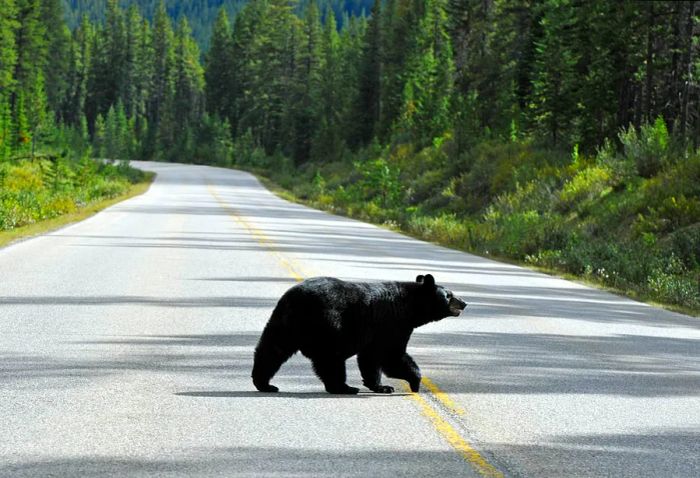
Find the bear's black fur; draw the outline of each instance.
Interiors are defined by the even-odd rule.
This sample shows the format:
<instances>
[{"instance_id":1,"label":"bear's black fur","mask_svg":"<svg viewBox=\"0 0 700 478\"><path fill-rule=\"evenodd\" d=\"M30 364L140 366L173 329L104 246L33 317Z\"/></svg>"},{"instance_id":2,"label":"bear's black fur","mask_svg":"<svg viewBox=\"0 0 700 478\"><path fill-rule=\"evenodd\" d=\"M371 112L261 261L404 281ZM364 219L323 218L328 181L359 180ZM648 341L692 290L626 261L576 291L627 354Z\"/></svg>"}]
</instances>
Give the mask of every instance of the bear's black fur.
<instances>
[{"instance_id":1,"label":"bear's black fur","mask_svg":"<svg viewBox=\"0 0 700 478\"><path fill-rule=\"evenodd\" d=\"M269 383L282 364L298 351L311 360L315 371L329 393L344 394L356 394L360 389L346 385L345 360L356 354L364 385L376 393L392 393L394 388L381 384L381 372L389 377L407 380L413 392L419 391L421 376L419 368L406 350L410 336L416 327L451 316L458 316L467 304L443 287L436 285L433 275L418 276L416 282L394 282L374 283L348 282L328 277L309 279L290 288L280 299L269 320L256 347L252 375L255 387L262 392L277 392L278 388Z\"/></svg>"}]
</instances>

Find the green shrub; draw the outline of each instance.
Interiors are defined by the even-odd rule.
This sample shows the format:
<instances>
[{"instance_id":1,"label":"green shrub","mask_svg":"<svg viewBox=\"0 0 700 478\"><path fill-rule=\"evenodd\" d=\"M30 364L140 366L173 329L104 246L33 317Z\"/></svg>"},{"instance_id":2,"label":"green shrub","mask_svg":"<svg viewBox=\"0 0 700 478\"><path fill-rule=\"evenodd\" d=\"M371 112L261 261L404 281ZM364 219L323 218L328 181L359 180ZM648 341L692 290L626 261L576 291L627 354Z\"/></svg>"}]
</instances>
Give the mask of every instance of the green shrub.
<instances>
[{"instance_id":1,"label":"green shrub","mask_svg":"<svg viewBox=\"0 0 700 478\"><path fill-rule=\"evenodd\" d=\"M8 191L0 193L0 230L7 230L36 222L39 215L41 206L36 195L26 191L13 193Z\"/></svg>"},{"instance_id":2,"label":"green shrub","mask_svg":"<svg viewBox=\"0 0 700 478\"><path fill-rule=\"evenodd\" d=\"M566 270L566 260L562 251L560 250L544 250L531 254L525 255L525 262L537 266L543 267L554 270Z\"/></svg>"},{"instance_id":3,"label":"green shrub","mask_svg":"<svg viewBox=\"0 0 700 478\"><path fill-rule=\"evenodd\" d=\"M359 161L354 163L355 170L361 175L361 180L357 182L354 186L361 191L362 197L366 200L378 199L380 205L384 208L389 208L398 206L402 199L402 188L399 178L399 171L391 166L382 158L361 162Z\"/></svg>"},{"instance_id":4,"label":"green shrub","mask_svg":"<svg viewBox=\"0 0 700 478\"><path fill-rule=\"evenodd\" d=\"M407 197L410 204L418 204L427 200L443 189L445 182L445 172L441 170L427 170L422 173L409 182L409 186L407 192Z\"/></svg>"},{"instance_id":5,"label":"green shrub","mask_svg":"<svg viewBox=\"0 0 700 478\"><path fill-rule=\"evenodd\" d=\"M492 210L485 216L484 221L492 226L486 246L495 254L504 255L518 259L523 259L528 255L532 255L543 249L558 249L563 245L565 238L561 218L550 213L543 214L533 210L525 211L504 215Z\"/></svg>"},{"instance_id":6,"label":"green shrub","mask_svg":"<svg viewBox=\"0 0 700 478\"><path fill-rule=\"evenodd\" d=\"M646 232L659 232L664 233L673 231L695 223L700 222L700 198L694 197L689 198L683 195L677 196L672 196L665 199L656 207L650 207L647 214L640 214L634 224L634 229L638 234Z\"/></svg>"},{"instance_id":7,"label":"green shrub","mask_svg":"<svg viewBox=\"0 0 700 478\"><path fill-rule=\"evenodd\" d=\"M648 278L647 283L649 290L655 298L668 303L690 306L700 306L700 275L693 277L686 268L682 261L675 254L671 253L664 262L658 265L651 272Z\"/></svg>"},{"instance_id":8,"label":"green shrub","mask_svg":"<svg viewBox=\"0 0 700 478\"><path fill-rule=\"evenodd\" d=\"M233 156L233 164L243 166L263 168L269 165L269 159L263 148L256 143L251 130L249 128L246 132L238 136L233 144L232 150Z\"/></svg>"},{"instance_id":9,"label":"green shrub","mask_svg":"<svg viewBox=\"0 0 700 478\"><path fill-rule=\"evenodd\" d=\"M77 208L75 200L70 195L64 194L50 196L42 208L42 219L46 219L56 217L60 215L75 212Z\"/></svg>"},{"instance_id":10,"label":"green shrub","mask_svg":"<svg viewBox=\"0 0 700 478\"><path fill-rule=\"evenodd\" d=\"M454 247L468 248L473 246L474 239L473 235L472 224L459 220L454 214L444 214L436 217L424 216L414 216L410 217L407 225L409 232L426 240L443 244L450 245Z\"/></svg>"},{"instance_id":11,"label":"green shrub","mask_svg":"<svg viewBox=\"0 0 700 478\"><path fill-rule=\"evenodd\" d=\"M619 137L624 149L625 156L636 164L637 170L639 175L646 178L652 177L659 172L664 164L668 159L668 155L670 151L670 140L668 131L663 118L658 117L653 124L646 124L641 127L639 132L632 126L620 132Z\"/></svg>"},{"instance_id":12,"label":"green shrub","mask_svg":"<svg viewBox=\"0 0 700 478\"><path fill-rule=\"evenodd\" d=\"M3 189L14 192L27 191L37 191L44 188L44 183L41 169L38 163L31 163L27 162L20 165L9 166L6 171L3 183Z\"/></svg>"},{"instance_id":13,"label":"green shrub","mask_svg":"<svg viewBox=\"0 0 700 478\"><path fill-rule=\"evenodd\" d=\"M683 263L687 269L691 270L696 269L700 269L700 224L696 224L679 230L671 234L662 246L672 251Z\"/></svg>"},{"instance_id":14,"label":"green shrub","mask_svg":"<svg viewBox=\"0 0 700 478\"><path fill-rule=\"evenodd\" d=\"M116 180L98 179L90 187L88 196L90 200L96 200L104 198L112 198L120 195L126 192L130 186L125 180Z\"/></svg>"},{"instance_id":15,"label":"green shrub","mask_svg":"<svg viewBox=\"0 0 700 478\"><path fill-rule=\"evenodd\" d=\"M607 195L613 190L614 184L612 171L606 165L596 165L582 170L566 183L559 194L558 209L565 212L573 209L579 212L583 212L591 206L591 204Z\"/></svg>"}]
</instances>

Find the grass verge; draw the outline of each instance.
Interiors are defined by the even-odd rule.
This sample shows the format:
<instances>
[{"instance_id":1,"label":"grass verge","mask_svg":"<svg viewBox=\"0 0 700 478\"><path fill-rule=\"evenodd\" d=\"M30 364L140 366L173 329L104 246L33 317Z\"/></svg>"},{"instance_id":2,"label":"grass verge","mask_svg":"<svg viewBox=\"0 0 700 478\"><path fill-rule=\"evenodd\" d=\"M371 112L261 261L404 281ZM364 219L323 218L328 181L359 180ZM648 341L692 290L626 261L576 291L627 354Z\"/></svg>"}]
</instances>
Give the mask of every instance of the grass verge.
<instances>
[{"instance_id":1,"label":"grass verge","mask_svg":"<svg viewBox=\"0 0 700 478\"><path fill-rule=\"evenodd\" d=\"M5 231L0 231L0 247L6 246L14 242L46 233L83 220L97 213L106 208L130 198L143 194L148 190L155 177L155 173L149 172L144 172L145 178L143 181L133 184L126 193L116 197L98 201L89 204L75 212L66 214L53 218Z\"/></svg>"},{"instance_id":2,"label":"grass verge","mask_svg":"<svg viewBox=\"0 0 700 478\"><path fill-rule=\"evenodd\" d=\"M639 291L617 288L591 278L580 276L553 268L536 265L508 257L495 254L482 254L477 251L462 247L450 241L441 241L432 236L420 233L420 230L410 230L399 223L393 222L387 222L382 219L376 220L365 215L361 217L348 213L344 209L335 207L331 204L327 205L322 202L300 198L291 191L282 186L269 177L264 170L249 168L244 168L249 172L255 175L265 187L281 198L334 214L370 222L381 227L418 239L446 247L459 250L482 257L518 266L602 290L617 295L629 298L672 311L700 318L700 309L674 304L662 303L651 296Z\"/></svg>"}]
</instances>

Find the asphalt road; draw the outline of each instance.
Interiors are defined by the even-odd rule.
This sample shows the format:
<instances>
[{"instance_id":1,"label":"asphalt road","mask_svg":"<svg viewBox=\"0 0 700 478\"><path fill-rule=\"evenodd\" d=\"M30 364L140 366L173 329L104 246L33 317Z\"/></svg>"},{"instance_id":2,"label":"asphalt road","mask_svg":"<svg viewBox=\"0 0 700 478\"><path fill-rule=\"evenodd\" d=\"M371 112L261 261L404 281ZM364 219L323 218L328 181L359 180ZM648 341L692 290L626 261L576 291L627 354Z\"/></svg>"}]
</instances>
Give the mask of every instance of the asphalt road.
<instances>
[{"instance_id":1,"label":"asphalt road","mask_svg":"<svg viewBox=\"0 0 700 478\"><path fill-rule=\"evenodd\" d=\"M81 223L0 250L0 476L349 476L700 477L700 320L662 310L531 271L431 245L363 223L330 215L277 199L248 174L207 167L167 164L135 163L159 174L148 193L119 204ZM419 396L403 392L387 396L366 393L351 397L326 395L305 357L294 356L272 381L282 390L276 395L256 393L250 379L253 347L278 297L300 277L326 275L365 280L409 280L428 272L470 302L465 314L418 329L408 348L428 378ZM362 385L353 359L348 361L348 384Z\"/></svg>"}]
</instances>

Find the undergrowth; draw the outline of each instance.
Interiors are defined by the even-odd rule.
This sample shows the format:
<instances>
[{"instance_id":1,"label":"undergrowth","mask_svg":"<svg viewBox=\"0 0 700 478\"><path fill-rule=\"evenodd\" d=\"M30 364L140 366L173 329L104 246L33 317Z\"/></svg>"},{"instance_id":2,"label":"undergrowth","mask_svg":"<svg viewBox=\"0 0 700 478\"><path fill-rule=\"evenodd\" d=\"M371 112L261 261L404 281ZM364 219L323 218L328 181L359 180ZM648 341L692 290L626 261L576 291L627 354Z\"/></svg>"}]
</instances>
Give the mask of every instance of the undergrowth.
<instances>
[{"instance_id":1,"label":"undergrowth","mask_svg":"<svg viewBox=\"0 0 700 478\"><path fill-rule=\"evenodd\" d=\"M396 144L381 148L376 144L341 161L309 164L298 170L282 157L266 158L261 172L303 201L323 209L400 229L423 239L488 256L499 257L583 278L633 296L677 307L692 313L700 312L700 152L677 147L669 137L663 121L658 120L652 125L621 131L616 144L608 142L593 155L583 156L575 146L573 153L542 149L529 142L486 141L460 154L449 135L418 151L412 145Z\"/></svg>"},{"instance_id":2,"label":"undergrowth","mask_svg":"<svg viewBox=\"0 0 700 478\"><path fill-rule=\"evenodd\" d=\"M94 202L119 196L127 192L131 185L143 180L143 173L131 167L125 162L108 162L98 161L85 157L77 161L61 157L39 157L32 160L7 161L0 163L0 231L13 229L74 212Z\"/></svg>"}]
</instances>

